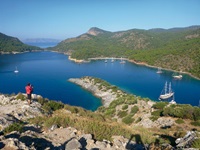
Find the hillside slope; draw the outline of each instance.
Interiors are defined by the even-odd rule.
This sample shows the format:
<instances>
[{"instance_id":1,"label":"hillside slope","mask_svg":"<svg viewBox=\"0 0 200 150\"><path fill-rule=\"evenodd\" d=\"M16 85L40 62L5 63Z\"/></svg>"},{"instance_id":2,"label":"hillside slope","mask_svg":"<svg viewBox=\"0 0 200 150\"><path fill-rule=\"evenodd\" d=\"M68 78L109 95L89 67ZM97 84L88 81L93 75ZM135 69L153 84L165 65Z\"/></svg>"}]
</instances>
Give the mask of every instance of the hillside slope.
<instances>
[{"instance_id":1,"label":"hillside slope","mask_svg":"<svg viewBox=\"0 0 200 150\"><path fill-rule=\"evenodd\" d=\"M23 43L18 39L10 36L8 36L2 33L0 33L0 51L1 53L10 52L21 52L35 50L40 50L41 48L34 46L30 46Z\"/></svg>"},{"instance_id":2,"label":"hillside slope","mask_svg":"<svg viewBox=\"0 0 200 150\"><path fill-rule=\"evenodd\" d=\"M184 72L188 72L197 77L200 77L200 40L200 26L192 26L184 28L160 29L155 29L145 30L135 29L124 31L114 32L110 32L106 31L96 28L92 28L86 33L74 38L67 39L61 42L52 49L54 50L64 52L69 54L72 58L81 59L85 59L97 57L125 57L129 59L134 60L137 62L145 62L150 65L162 67L167 69L171 69Z\"/></svg>"}]
</instances>

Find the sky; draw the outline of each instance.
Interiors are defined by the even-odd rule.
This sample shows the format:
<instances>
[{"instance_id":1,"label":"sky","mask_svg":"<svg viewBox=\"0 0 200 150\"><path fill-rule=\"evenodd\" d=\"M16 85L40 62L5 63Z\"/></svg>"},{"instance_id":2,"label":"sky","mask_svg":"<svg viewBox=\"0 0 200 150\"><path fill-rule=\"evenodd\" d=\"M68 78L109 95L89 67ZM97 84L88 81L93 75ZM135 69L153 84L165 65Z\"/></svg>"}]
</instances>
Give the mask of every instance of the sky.
<instances>
[{"instance_id":1,"label":"sky","mask_svg":"<svg viewBox=\"0 0 200 150\"><path fill-rule=\"evenodd\" d=\"M32 38L48 38L64 40L64 39L76 37L88 31L92 27L97 27L104 30L113 32L134 29L143 29L162 28L167 29L175 27L185 27L195 25L200 25L200 0L0 0L0 32L7 35L19 38L20 40Z\"/></svg>"}]
</instances>

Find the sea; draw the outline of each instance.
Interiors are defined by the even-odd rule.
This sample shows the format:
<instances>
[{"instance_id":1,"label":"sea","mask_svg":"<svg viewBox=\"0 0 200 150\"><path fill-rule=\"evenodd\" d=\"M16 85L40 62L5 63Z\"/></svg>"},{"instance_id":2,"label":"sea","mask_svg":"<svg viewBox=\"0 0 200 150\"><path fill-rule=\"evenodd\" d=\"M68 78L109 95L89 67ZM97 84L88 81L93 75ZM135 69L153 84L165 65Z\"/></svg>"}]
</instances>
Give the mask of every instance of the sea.
<instances>
[{"instance_id":1,"label":"sea","mask_svg":"<svg viewBox=\"0 0 200 150\"><path fill-rule=\"evenodd\" d=\"M94 60L88 63L78 64L69 60L67 55L60 53L48 51L40 51L38 52L31 52L16 54L10 54L0 55L0 93L6 94L19 93L25 93L25 86L29 81L34 87L34 93L40 95L45 98L58 101L74 106L79 106L91 111L95 111L98 107L102 105L101 100L79 86L68 81L69 78L79 78L85 76L90 76L100 78L118 87L128 93L134 94L143 98L148 98L154 101L159 101L158 98L162 91L166 82L170 83L175 94L174 98L177 103L184 104L189 104L195 106L199 106L200 96L200 81L188 75L184 74L182 80L176 80L172 78L173 71L163 70L163 74L157 74L157 69L135 64L127 61L123 64L121 64L119 59L112 62L108 59L107 63L102 60ZM16 68L18 69L19 73L13 73Z\"/></svg>"}]
</instances>

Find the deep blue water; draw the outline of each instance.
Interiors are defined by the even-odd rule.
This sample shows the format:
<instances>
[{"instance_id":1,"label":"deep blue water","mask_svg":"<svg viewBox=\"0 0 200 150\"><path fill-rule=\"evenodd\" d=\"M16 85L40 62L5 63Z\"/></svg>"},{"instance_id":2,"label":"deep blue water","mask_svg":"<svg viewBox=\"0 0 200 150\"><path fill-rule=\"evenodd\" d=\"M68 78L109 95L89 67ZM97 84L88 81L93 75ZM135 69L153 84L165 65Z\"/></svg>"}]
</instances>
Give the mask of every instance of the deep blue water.
<instances>
[{"instance_id":1,"label":"deep blue water","mask_svg":"<svg viewBox=\"0 0 200 150\"><path fill-rule=\"evenodd\" d=\"M132 63L126 62L126 64L120 64L119 61L104 63L104 60L93 61L89 63L77 64L68 60L68 56L59 53L44 51L40 52L35 52L10 55L0 55L0 93L10 94L12 93L25 92L25 85L29 82L34 85L34 93L41 95L52 100L58 100L71 105L80 106L86 109L94 110L101 105L100 99L96 98L90 93L84 90L80 87L68 81L69 78L78 78L84 76L91 76L100 78L118 87L127 92L135 94L142 97L147 97L153 100L157 101L166 81L171 82L173 90L175 91L175 101L178 103L190 104L196 107L199 103L200 97L200 81L193 78L187 75L183 75L183 80L176 80L172 79L173 72L166 71L162 74L156 74L157 69L136 65ZM17 66L19 72L17 75L13 72Z\"/></svg>"}]
</instances>

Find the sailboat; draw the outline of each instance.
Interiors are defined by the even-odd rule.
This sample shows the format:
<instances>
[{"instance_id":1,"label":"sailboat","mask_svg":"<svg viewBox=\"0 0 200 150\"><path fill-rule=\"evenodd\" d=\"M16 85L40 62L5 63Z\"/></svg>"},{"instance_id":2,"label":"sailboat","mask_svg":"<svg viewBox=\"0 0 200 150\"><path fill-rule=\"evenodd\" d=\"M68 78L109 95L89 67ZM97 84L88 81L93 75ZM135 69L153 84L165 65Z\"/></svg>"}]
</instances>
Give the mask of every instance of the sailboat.
<instances>
[{"instance_id":1,"label":"sailboat","mask_svg":"<svg viewBox=\"0 0 200 150\"><path fill-rule=\"evenodd\" d=\"M111 62L114 62L114 58L112 56Z\"/></svg>"},{"instance_id":2,"label":"sailboat","mask_svg":"<svg viewBox=\"0 0 200 150\"><path fill-rule=\"evenodd\" d=\"M17 66L14 72L14 73L18 73L19 72L17 68Z\"/></svg>"},{"instance_id":3,"label":"sailboat","mask_svg":"<svg viewBox=\"0 0 200 150\"><path fill-rule=\"evenodd\" d=\"M164 93L162 92L159 97L159 100L166 100L173 96L174 94L174 93L171 88L171 81L169 84L169 88L167 83L166 81L164 88Z\"/></svg>"},{"instance_id":4,"label":"sailboat","mask_svg":"<svg viewBox=\"0 0 200 150\"><path fill-rule=\"evenodd\" d=\"M121 64L125 64L126 63L122 58L121 56L121 61L120 62Z\"/></svg>"},{"instance_id":5,"label":"sailboat","mask_svg":"<svg viewBox=\"0 0 200 150\"><path fill-rule=\"evenodd\" d=\"M156 73L161 74L162 72L161 68L159 67Z\"/></svg>"},{"instance_id":6,"label":"sailboat","mask_svg":"<svg viewBox=\"0 0 200 150\"><path fill-rule=\"evenodd\" d=\"M180 74L179 75L174 73L172 76L174 79L182 79L183 76Z\"/></svg>"}]
</instances>

